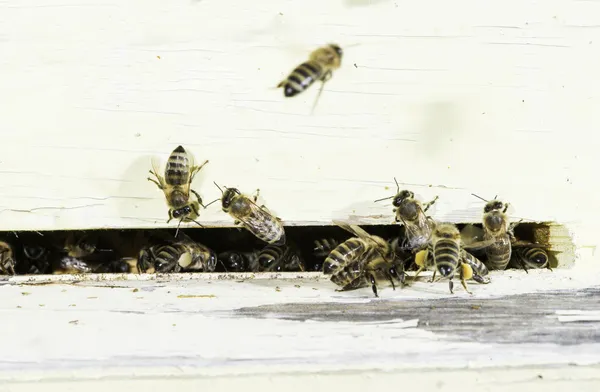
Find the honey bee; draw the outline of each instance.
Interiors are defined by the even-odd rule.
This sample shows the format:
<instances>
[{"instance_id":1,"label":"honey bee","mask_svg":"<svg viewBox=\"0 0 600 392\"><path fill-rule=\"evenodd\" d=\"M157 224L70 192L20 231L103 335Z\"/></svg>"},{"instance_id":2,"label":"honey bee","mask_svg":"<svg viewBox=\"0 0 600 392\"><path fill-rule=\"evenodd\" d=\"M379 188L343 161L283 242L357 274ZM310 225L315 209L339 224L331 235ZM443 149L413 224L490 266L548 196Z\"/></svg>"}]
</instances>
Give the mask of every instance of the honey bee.
<instances>
[{"instance_id":1,"label":"honey bee","mask_svg":"<svg viewBox=\"0 0 600 392\"><path fill-rule=\"evenodd\" d=\"M138 273L137 265L138 259L134 257L122 257L122 258L108 262L109 263L104 263L97 267L94 271L96 273Z\"/></svg>"},{"instance_id":2,"label":"honey bee","mask_svg":"<svg viewBox=\"0 0 600 392\"><path fill-rule=\"evenodd\" d=\"M259 272L258 256L258 252L224 251L226 252L219 253L218 258L219 263L223 266L226 272Z\"/></svg>"},{"instance_id":3,"label":"honey bee","mask_svg":"<svg viewBox=\"0 0 600 392\"><path fill-rule=\"evenodd\" d=\"M285 232L281 219L275 216L263 205L259 207L256 203L260 191L258 188L252 199L245 195L241 194L238 189L224 187L225 191L215 183L217 187L222 193L222 210L227 213L235 219L234 224L243 226L259 239L269 244L280 246L285 244L286 238Z\"/></svg>"},{"instance_id":4,"label":"honey bee","mask_svg":"<svg viewBox=\"0 0 600 392\"><path fill-rule=\"evenodd\" d=\"M358 289L370 283L375 296L378 297L376 277L381 274L387 278L395 291L394 277L404 284L405 277L403 268L398 272L394 253L389 243L380 237L369 234L360 227L340 222L333 222L355 236L338 245L329 255L326 259L323 266L325 273L332 273L331 281L342 288L335 291Z\"/></svg>"},{"instance_id":5,"label":"honey bee","mask_svg":"<svg viewBox=\"0 0 600 392\"><path fill-rule=\"evenodd\" d=\"M187 153L183 147L180 145L173 150L167 161L164 173L164 177L159 174L159 164L154 158L152 161L152 170L149 171L156 179L148 177L148 180L154 182L164 193L169 207L167 224L173 219L179 219L178 229L182 221L192 221L202 227L196 220L199 215L199 206L206 208L203 204L200 196L191 186L194 176L208 163L208 159L200 165L195 167L193 156ZM190 191L196 197L196 201L190 198Z\"/></svg>"},{"instance_id":6,"label":"honey bee","mask_svg":"<svg viewBox=\"0 0 600 392\"><path fill-rule=\"evenodd\" d=\"M283 87L285 97L292 97L304 91L316 81L322 82L318 93L312 108L313 112L326 82L331 79L334 70L337 70L341 65L341 61L343 53L342 49L337 44L329 44L315 50L309 55L309 59L296 67L286 78L278 84L277 88Z\"/></svg>"},{"instance_id":7,"label":"honey bee","mask_svg":"<svg viewBox=\"0 0 600 392\"><path fill-rule=\"evenodd\" d=\"M70 256L65 256L54 259L52 263L53 274L79 274L88 273L92 271L88 264L81 260L77 258Z\"/></svg>"},{"instance_id":8,"label":"honey bee","mask_svg":"<svg viewBox=\"0 0 600 392\"><path fill-rule=\"evenodd\" d=\"M508 265L511 258L512 248L511 242L514 238L513 230L515 225L509 225L508 218L506 214L509 204L495 199L488 201L474 194L472 195L487 202L485 203L483 218L484 240L495 240L485 250L487 258L486 264L490 270L505 270Z\"/></svg>"},{"instance_id":9,"label":"honey bee","mask_svg":"<svg viewBox=\"0 0 600 392\"><path fill-rule=\"evenodd\" d=\"M96 251L97 239L91 236L85 234L80 236L76 238L75 234L71 232L68 235L65 241L65 245L63 249L68 256L76 258L84 258L92 254Z\"/></svg>"},{"instance_id":10,"label":"honey bee","mask_svg":"<svg viewBox=\"0 0 600 392\"><path fill-rule=\"evenodd\" d=\"M339 245L339 241L333 238L323 238L314 241L313 255L318 258L324 258L328 256L334 248L335 249Z\"/></svg>"},{"instance_id":11,"label":"honey bee","mask_svg":"<svg viewBox=\"0 0 600 392\"><path fill-rule=\"evenodd\" d=\"M155 245L142 249L138 258L137 269L141 272L145 272L153 266L156 272L162 273L166 272L195 271L213 272L216 268L217 258L214 251L202 244L196 242L184 235L184 239L173 243L162 245Z\"/></svg>"},{"instance_id":12,"label":"honey bee","mask_svg":"<svg viewBox=\"0 0 600 392\"><path fill-rule=\"evenodd\" d=\"M548 253L544 248L532 244L532 246L515 247L514 251L514 255L512 263L522 268L528 273L528 269L538 269L547 268L551 270Z\"/></svg>"},{"instance_id":13,"label":"honey bee","mask_svg":"<svg viewBox=\"0 0 600 392\"><path fill-rule=\"evenodd\" d=\"M289 271L304 271L305 269L304 262L296 247L288 245L279 246L273 245L268 245L260 251L258 255L258 263L262 271L274 272Z\"/></svg>"},{"instance_id":14,"label":"honey bee","mask_svg":"<svg viewBox=\"0 0 600 392\"><path fill-rule=\"evenodd\" d=\"M399 185L395 177L394 180L397 187L397 193L393 196L376 200L376 202L393 198L392 203L394 207L393 211L395 214L395 222L401 222L405 229L406 240L402 243L402 248L409 250L414 250L416 252L425 248L429 242L436 222L430 217L424 214L437 200L438 196L424 205L414 198L414 192L406 190L400 191Z\"/></svg>"},{"instance_id":15,"label":"honey bee","mask_svg":"<svg viewBox=\"0 0 600 392\"><path fill-rule=\"evenodd\" d=\"M15 275L15 266L16 262L14 258L14 254L12 246L8 243L0 240L0 272L6 274Z\"/></svg>"},{"instance_id":16,"label":"honey bee","mask_svg":"<svg viewBox=\"0 0 600 392\"><path fill-rule=\"evenodd\" d=\"M433 260L435 267L433 276L431 282L435 281L436 272L440 273L441 277L449 280L449 289L452 294L454 285L452 280L458 269L461 282L466 291L472 295L467 286L466 280L471 278L479 283L489 283L489 280L484 276L488 274L487 269L483 263L465 250L466 245L461 242L461 236L459 230L454 224L446 223L437 223L432 236L432 240L426 254L422 256L424 261L420 262L422 267L426 267L432 265L428 260L427 254L430 250L433 254ZM482 248L490 245L494 240L475 242L469 245L470 248Z\"/></svg>"},{"instance_id":17,"label":"honey bee","mask_svg":"<svg viewBox=\"0 0 600 392\"><path fill-rule=\"evenodd\" d=\"M45 274L49 272L51 267L50 262L50 251L46 248L42 246L29 244L23 244L22 249L25 263L21 263L21 273L30 274Z\"/></svg>"}]
</instances>

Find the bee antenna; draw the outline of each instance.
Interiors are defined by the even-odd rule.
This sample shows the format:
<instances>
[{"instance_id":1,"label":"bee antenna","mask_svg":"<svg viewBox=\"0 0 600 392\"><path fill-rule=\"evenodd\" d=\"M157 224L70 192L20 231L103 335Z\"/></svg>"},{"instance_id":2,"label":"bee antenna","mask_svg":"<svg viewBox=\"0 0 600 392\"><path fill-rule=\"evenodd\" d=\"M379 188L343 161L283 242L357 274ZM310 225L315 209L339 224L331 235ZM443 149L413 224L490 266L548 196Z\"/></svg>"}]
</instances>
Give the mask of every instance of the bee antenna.
<instances>
[{"instance_id":1,"label":"bee antenna","mask_svg":"<svg viewBox=\"0 0 600 392\"><path fill-rule=\"evenodd\" d=\"M398 183L396 178L394 176L394 180L397 186L397 193L399 193L399 183Z\"/></svg>"},{"instance_id":2,"label":"bee antenna","mask_svg":"<svg viewBox=\"0 0 600 392\"><path fill-rule=\"evenodd\" d=\"M394 198L396 196L391 196L389 197L388 197L380 199L375 200L374 202L377 202L390 199Z\"/></svg>"},{"instance_id":3,"label":"bee antenna","mask_svg":"<svg viewBox=\"0 0 600 392\"><path fill-rule=\"evenodd\" d=\"M215 182L213 180L213 182L216 186L221 192L222 194L223 192L223 191L221 187Z\"/></svg>"},{"instance_id":4,"label":"bee antenna","mask_svg":"<svg viewBox=\"0 0 600 392\"><path fill-rule=\"evenodd\" d=\"M207 204L208 205L203 206L204 208L205 209L212 204L221 199L218 198L214 200Z\"/></svg>"},{"instance_id":5,"label":"bee antenna","mask_svg":"<svg viewBox=\"0 0 600 392\"><path fill-rule=\"evenodd\" d=\"M486 202L487 202L489 201L473 193L470 193L477 198L478 198Z\"/></svg>"},{"instance_id":6,"label":"bee antenna","mask_svg":"<svg viewBox=\"0 0 600 392\"><path fill-rule=\"evenodd\" d=\"M227 273L228 272L226 267L222 260L221 260L218 258L217 257L218 262L223 266L224 270Z\"/></svg>"},{"instance_id":7,"label":"bee antenna","mask_svg":"<svg viewBox=\"0 0 600 392\"><path fill-rule=\"evenodd\" d=\"M204 226L197 221L193 219L189 219L193 222L196 223L199 227L204 228L206 227Z\"/></svg>"},{"instance_id":8,"label":"bee antenna","mask_svg":"<svg viewBox=\"0 0 600 392\"><path fill-rule=\"evenodd\" d=\"M497 194L494 198L494 201L496 199L498 195Z\"/></svg>"},{"instance_id":9,"label":"bee antenna","mask_svg":"<svg viewBox=\"0 0 600 392\"><path fill-rule=\"evenodd\" d=\"M181 224L184 218L182 217L179 222L176 230L175 237L176 238L177 238L180 227Z\"/></svg>"}]
</instances>

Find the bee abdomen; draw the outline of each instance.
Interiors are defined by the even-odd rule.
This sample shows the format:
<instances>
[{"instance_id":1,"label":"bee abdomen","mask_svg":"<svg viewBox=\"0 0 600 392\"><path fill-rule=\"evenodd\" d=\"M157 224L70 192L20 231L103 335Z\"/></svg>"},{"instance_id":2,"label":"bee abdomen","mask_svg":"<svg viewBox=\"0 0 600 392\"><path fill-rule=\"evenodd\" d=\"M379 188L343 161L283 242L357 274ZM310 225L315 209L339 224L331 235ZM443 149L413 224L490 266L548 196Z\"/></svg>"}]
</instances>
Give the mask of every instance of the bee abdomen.
<instances>
[{"instance_id":1,"label":"bee abdomen","mask_svg":"<svg viewBox=\"0 0 600 392\"><path fill-rule=\"evenodd\" d=\"M326 238L322 239L316 240L315 239L314 244L313 254L317 257L326 257L334 249L339 245L338 241L332 238Z\"/></svg>"},{"instance_id":2,"label":"bee abdomen","mask_svg":"<svg viewBox=\"0 0 600 392\"><path fill-rule=\"evenodd\" d=\"M502 270L506 269L511 257L511 245L509 240L500 239L497 243L491 245L486 248L487 266L492 270Z\"/></svg>"},{"instance_id":3,"label":"bee abdomen","mask_svg":"<svg viewBox=\"0 0 600 392\"><path fill-rule=\"evenodd\" d=\"M285 232L283 226L274 217L271 221L267 221L263 226L259 228L253 227L247 227L251 232L256 235L256 237L265 242L272 245L281 245L285 244L286 240Z\"/></svg>"},{"instance_id":4,"label":"bee abdomen","mask_svg":"<svg viewBox=\"0 0 600 392\"><path fill-rule=\"evenodd\" d=\"M170 185L182 185L187 184L190 170L187 153L182 146L178 146L172 153L168 159L165 171L165 181Z\"/></svg>"},{"instance_id":5,"label":"bee abdomen","mask_svg":"<svg viewBox=\"0 0 600 392\"><path fill-rule=\"evenodd\" d=\"M176 244L174 245L168 245L161 247L158 251L156 255L155 262L157 264L170 263L179 259L179 257L186 251Z\"/></svg>"},{"instance_id":6,"label":"bee abdomen","mask_svg":"<svg viewBox=\"0 0 600 392\"><path fill-rule=\"evenodd\" d=\"M523 248L516 250L517 256L521 258L526 267L534 269L537 268L545 268L549 261L547 252L541 248Z\"/></svg>"},{"instance_id":7,"label":"bee abdomen","mask_svg":"<svg viewBox=\"0 0 600 392\"><path fill-rule=\"evenodd\" d=\"M464 253L463 251L463 258L466 263L470 265L473 270L474 274L481 276L485 276L489 274L489 271L485 265L481 261L471 254L465 251Z\"/></svg>"},{"instance_id":8,"label":"bee abdomen","mask_svg":"<svg viewBox=\"0 0 600 392\"><path fill-rule=\"evenodd\" d=\"M317 80L322 77L323 71L321 65L313 61L308 61L301 64L293 70L282 84L284 88L284 95L287 97L292 97L304 91Z\"/></svg>"},{"instance_id":9,"label":"bee abdomen","mask_svg":"<svg viewBox=\"0 0 600 392\"><path fill-rule=\"evenodd\" d=\"M365 251L365 247L362 241L357 238L350 238L336 247L328 256L323 264L323 273L333 273L341 268L359 254Z\"/></svg>"},{"instance_id":10,"label":"bee abdomen","mask_svg":"<svg viewBox=\"0 0 600 392\"><path fill-rule=\"evenodd\" d=\"M285 253L285 249L280 246L269 245L259 252L258 259L258 263L261 269L267 271L271 271L277 267L281 262L283 258Z\"/></svg>"},{"instance_id":11,"label":"bee abdomen","mask_svg":"<svg viewBox=\"0 0 600 392\"><path fill-rule=\"evenodd\" d=\"M438 267L441 266L445 266L456 267L459 262L459 244L455 241L441 239L443 240L438 240L434 247L434 255L435 263Z\"/></svg>"}]
</instances>

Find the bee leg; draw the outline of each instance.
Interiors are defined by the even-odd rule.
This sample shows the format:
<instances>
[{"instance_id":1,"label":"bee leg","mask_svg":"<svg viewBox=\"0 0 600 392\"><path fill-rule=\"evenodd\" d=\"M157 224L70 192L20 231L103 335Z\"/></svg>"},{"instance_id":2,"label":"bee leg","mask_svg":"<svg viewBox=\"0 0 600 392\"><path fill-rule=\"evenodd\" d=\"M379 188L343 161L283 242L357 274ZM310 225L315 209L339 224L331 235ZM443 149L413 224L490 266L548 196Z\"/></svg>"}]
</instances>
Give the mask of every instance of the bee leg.
<instances>
[{"instance_id":1,"label":"bee leg","mask_svg":"<svg viewBox=\"0 0 600 392\"><path fill-rule=\"evenodd\" d=\"M433 274L430 280L429 279L429 283L433 283L435 282L435 278L437 271L437 267L435 270L434 268Z\"/></svg>"},{"instance_id":2,"label":"bee leg","mask_svg":"<svg viewBox=\"0 0 600 392\"><path fill-rule=\"evenodd\" d=\"M373 292L375 295L375 297L379 297L375 278L374 277L372 274L368 274L367 278L368 278L371 283Z\"/></svg>"},{"instance_id":3,"label":"bee leg","mask_svg":"<svg viewBox=\"0 0 600 392\"><path fill-rule=\"evenodd\" d=\"M454 284L452 280L450 278L449 283L449 289L451 294L454 294L453 290Z\"/></svg>"},{"instance_id":4,"label":"bee leg","mask_svg":"<svg viewBox=\"0 0 600 392\"><path fill-rule=\"evenodd\" d=\"M194 177L209 161L207 160L205 160L201 165L197 166L193 166L190 171L190 176L189 183L191 183Z\"/></svg>"},{"instance_id":5,"label":"bee leg","mask_svg":"<svg viewBox=\"0 0 600 392\"><path fill-rule=\"evenodd\" d=\"M524 271L528 274L528 270L526 266L525 262L524 262L521 260L520 264Z\"/></svg>"},{"instance_id":6,"label":"bee leg","mask_svg":"<svg viewBox=\"0 0 600 392\"><path fill-rule=\"evenodd\" d=\"M202 199L198 193L198 192L192 189L189 190L195 195L197 199L199 204L204 208L206 208L206 206L202 203Z\"/></svg>"},{"instance_id":7,"label":"bee leg","mask_svg":"<svg viewBox=\"0 0 600 392\"><path fill-rule=\"evenodd\" d=\"M474 278L474 276L472 268L469 264L465 263L462 263L460 267L460 275L461 283L467 293L471 294L473 293L469 290L467 286L466 279Z\"/></svg>"},{"instance_id":8,"label":"bee leg","mask_svg":"<svg viewBox=\"0 0 600 392\"><path fill-rule=\"evenodd\" d=\"M396 277L401 283L403 288L405 285L406 278L405 280L406 275L405 275L404 271L400 272L395 268L397 267L392 267L391 269L390 267L389 273L390 275Z\"/></svg>"},{"instance_id":9,"label":"bee leg","mask_svg":"<svg viewBox=\"0 0 600 392\"><path fill-rule=\"evenodd\" d=\"M162 185L156 180L149 177L147 179L152 182L153 182L157 185L159 189L163 190L164 189Z\"/></svg>"},{"instance_id":10,"label":"bee leg","mask_svg":"<svg viewBox=\"0 0 600 392\"><path fill-rule=\"evenodd\" d=\"M387 271L386 275L392 286L393 290L395 290L395 285L392 277L396 275L392 273L392 270L394 270L393 266L391 269Z\"/></svg>"},{"instance_id":11,"label":"bee leg","mask_svg":"<svg viewBox=\"0 0 600 392\"><path fill-rule=\"evenodd\" d=\"M440 196L436 196L435 198L426 204L425 205L423 209L423 212L425 212L436 202L439 197Z\"/></svg>"}]
</instances>

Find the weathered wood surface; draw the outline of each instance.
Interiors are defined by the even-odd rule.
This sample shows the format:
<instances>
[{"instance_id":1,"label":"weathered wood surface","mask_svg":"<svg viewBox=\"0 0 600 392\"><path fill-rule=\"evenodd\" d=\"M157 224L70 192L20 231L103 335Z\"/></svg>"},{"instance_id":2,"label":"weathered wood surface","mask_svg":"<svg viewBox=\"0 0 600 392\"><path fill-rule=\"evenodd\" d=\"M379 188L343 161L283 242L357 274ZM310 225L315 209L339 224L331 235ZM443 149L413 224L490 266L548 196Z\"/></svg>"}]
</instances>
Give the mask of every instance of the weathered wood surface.
<instances>
[{"instance_id":1,"label":"weathered wood surface","mask_svg":"<svg viewBox=\"0 0 600 392\"><path fill-rule=\"evenodd\" d=\"M220 195L212 180L250 192L260 187L264 202L289 224L328 223L334 218L374 223L391 222L391 205L371 202L394 191L393 176L424 200L441 196L432 213L437 220L479 221L483 203L470 195L472 191L490 199L496 194L512 203L511 213L516 217L569 223L581 246L597 246L598 209L589 207L596 202L599 86L595 76L600 63L600 3L589 1L490 1L484 6L472 0L445 1L433 0L416 3L306 0L299 4L268 0L251 2L133 0L126 3L108 0L91 3L77 1L8 0L0 2L0 50L5 54L0 62L0 128L4 134L0 146L0 229L33 229L164 226L167 215L163 195L146 177L152 155L166 156L177 144L183 144L200 160L211 160L193 184L207 202ZM288 101L274 86L315 47L332 40L346 48L343 66L328 84L314 115L309 113L317 88ZM233 222L214 205L201 215L202 224L229 225Z\"/></svg>"},{"instance_id":2,"label":"weathered wood surface","mask_svg":"<svg viewBox=\"0 0 600 392\"><path fill-rule=\"evenodd\" d=\"M335 373L340 371L375 372L382 370L408 372L460 369L523 367L586 366L600 364L600 286L600 272L575 274L571 270L514 272L492 273L493 283L488 285L471 285L473 297L460 290L454 296L448 293L446 283L431 284L421 282L402 290L381 289L381 299L373 298L369 288L350 292L336 292L333 283L319 279L168 280L59 283L50 284L6 282L0 287L0 310L6 322L0 324L0 335L10 337L3 342L3 358L0 362L0 381L23 383L33 377L64 382L101 375L110 379L148 380L149 374L178 375L193 379L231 375L254 376L276 374Z\"/></svg>"}]
</instances>

